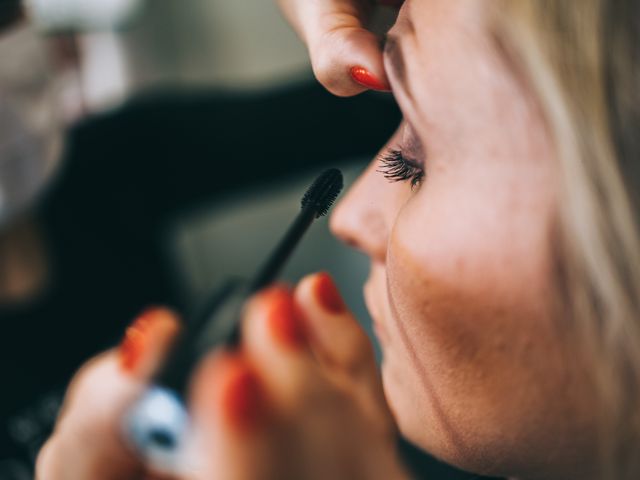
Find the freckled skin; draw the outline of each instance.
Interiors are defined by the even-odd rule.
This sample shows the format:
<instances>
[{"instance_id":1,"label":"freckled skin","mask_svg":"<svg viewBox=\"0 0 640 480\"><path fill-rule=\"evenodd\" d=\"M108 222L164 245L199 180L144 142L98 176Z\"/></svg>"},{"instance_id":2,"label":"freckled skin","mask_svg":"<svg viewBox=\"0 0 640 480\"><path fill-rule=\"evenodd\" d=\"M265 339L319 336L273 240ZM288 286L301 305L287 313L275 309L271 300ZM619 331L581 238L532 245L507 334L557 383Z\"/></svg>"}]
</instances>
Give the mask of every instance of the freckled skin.
<instances>
[{"instance_id":1,"label":"freckled skin","mask_svg":"<svg viewBox=\"0 0 640 480\"><path fill-rule=\"evenodd\" d=\"M559 167L548 131L533 96L506 65L489 36L483 1L409 0L392 32L400 37L412 96L405 94L390 75L397 100L424 147L426 178L413 192L408 183L387 183L374 161L337 208L331 223L335 233L365 251L372 259L371 276L364 290L368 305L383 334L383 376L386 394L403 434L443 460L473 471L525 478L586 478L592 451L593 426L589 423L592 395L572 345L555 313L556 292L553 287L554 230L558 213ZM403 17L411 17L416 33L403 30ZM391 147L402 141L403 125L389 143Z\"/></svg>"}]
</instances>

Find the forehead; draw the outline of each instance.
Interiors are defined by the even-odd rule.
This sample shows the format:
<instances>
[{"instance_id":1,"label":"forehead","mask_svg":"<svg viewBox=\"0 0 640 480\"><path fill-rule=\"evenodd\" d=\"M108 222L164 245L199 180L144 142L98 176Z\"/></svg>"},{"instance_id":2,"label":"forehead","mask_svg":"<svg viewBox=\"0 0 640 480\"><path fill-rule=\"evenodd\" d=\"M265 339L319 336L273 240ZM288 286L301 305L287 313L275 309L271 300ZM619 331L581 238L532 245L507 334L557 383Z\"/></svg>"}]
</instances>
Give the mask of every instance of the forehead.
<instances>
[{"instance_id":1,"label":"forehead","mask_svg":"<svg viewBox=\"0 0 640 480\"><path fill-rule=\"evenodd\" d=\"M489 39L488 18L488 8L484 8L486 2L479 0L407 0L401 10L396 23L389 33L389 37L395 40L405 54L405 63L423 68L442 61L446 61L448 56L454 54L455 58L477 56L485 50Z\"/></svg>"},{"instance_id":2,"label":"forehead","mask_svg":"<svg viewBox=\"0 0 640 480\"><path fill-rule=\"evenodd\" d=\"M473 102L480 90L495 85L501 76L508 76L500 59L498 50L491 38L486 3L481 0L407 0L401 11L396 24L389 33L390 41L394 46L387 51L386 64L393 82L394 92L406 116L421 116L422 121L429 123L436 117L449 116L453 101ZM400 56L391 50L400 51L403 61L392 61L391 56ZM401 76L406 80L407 88L400 87ZM399 74L399 66L403 66L404 74Z\"/></svg>"},{"instance_id":3,"label":"forehead","mask_svg":"<svg viewBox=\"0 0 640 480\"><path fill-rule=\"evenodd\" d=\"M452 25L471 27L480 27L487 17L486 13L490 10L492 3L482 0L406 0L400 12L399 19L399 28L409 28L411 23L416 30L433 29L440 29L439 26Z\"/></svg>"},{"instance_id":4,"label":"forehead","mask_svg":"<svg viewBox=\"0 0 640 480\"><path fill-rule=\"evenodd\" d=\"M535 158L546 157L552 158L546 145L546 126L541 111L538 98L528 82L524 81L514 68L493 34L491 4L480 0L409 0L390 36L395 35L404 60L407 89L400 87L397 76L389 72L394 94L406 119L413 127L425 147L431 173L438 168L447 169L451 174L462 171L457 167L468 164L482 165L485 173L491 164L501 169L514 168ZM391 70L388 57L385 64Z\"/></svg>"}]
</instances>

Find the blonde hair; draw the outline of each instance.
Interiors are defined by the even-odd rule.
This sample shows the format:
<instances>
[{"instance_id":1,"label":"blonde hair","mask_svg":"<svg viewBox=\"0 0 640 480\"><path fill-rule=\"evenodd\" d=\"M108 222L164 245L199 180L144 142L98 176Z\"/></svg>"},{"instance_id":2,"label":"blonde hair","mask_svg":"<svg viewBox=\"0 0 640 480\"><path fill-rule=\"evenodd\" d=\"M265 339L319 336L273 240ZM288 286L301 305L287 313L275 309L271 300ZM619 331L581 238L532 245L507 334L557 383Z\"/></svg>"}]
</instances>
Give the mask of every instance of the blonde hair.
<instances>
[{"instance_id":1,"label":"blonde hair","mask_svg":"<svg viewBox=\"0 0 640 480\"><path fill-rule=\"evenodd\" d=\"M638 231L640 174L640 0L503 0L496 11L496 39L514 61L537 98L554 140L562 174L560 225L561 240L558 275L561 299L569 328L585 357L602 409L593 415L599 420L600 478L621 480L640 478L640 237Z\"/></svg>"}]
</instances>

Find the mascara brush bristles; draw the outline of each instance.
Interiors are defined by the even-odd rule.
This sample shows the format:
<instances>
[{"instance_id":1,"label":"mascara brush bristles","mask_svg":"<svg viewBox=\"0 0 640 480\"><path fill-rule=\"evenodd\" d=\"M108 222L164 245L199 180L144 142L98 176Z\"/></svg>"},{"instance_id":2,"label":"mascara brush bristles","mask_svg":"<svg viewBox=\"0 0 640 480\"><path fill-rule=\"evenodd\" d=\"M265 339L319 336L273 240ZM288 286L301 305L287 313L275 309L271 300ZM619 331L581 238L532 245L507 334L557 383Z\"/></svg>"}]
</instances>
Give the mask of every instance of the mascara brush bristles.
<instances>
[{"instance_id":1,"label":"mascara brush bristles","mask_svg":"<svg viewBox=\"0 0 640 480\"><path fill-rule=\"evenodd\" d=\"M332 168L327 170L316 179L304 195L301 201L301 205L302 209L313 208L316 213L316 218L326 215L338 196L343 187L343 176L339 169Z\"/></svg>"}]
</instances>

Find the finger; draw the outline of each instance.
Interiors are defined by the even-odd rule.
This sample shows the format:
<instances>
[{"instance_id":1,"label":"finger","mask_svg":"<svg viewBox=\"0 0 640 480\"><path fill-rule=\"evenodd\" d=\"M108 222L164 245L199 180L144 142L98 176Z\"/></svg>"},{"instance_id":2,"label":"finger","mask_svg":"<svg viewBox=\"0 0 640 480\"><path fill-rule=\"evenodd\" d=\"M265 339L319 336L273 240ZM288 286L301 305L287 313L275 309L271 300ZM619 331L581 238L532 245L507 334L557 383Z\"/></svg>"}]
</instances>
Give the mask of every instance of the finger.
<instances>
[{"instance_id":1,"label":"finger","mask_svg":"<svg viewBox=\"0 0 640 480\"><path fill-rule=\"evenodd\" d=\"M372 344L364 330L349 310L330 275L324 272L306 276L296 287L294 297L303 317L308 340L312 350L325 369L326 375L346 391L355 394L362 412L367 414L371 421L371 427L375 423L380 431L394 431L393 422L386 400L383 387Z\"/></svg>"},{"instance_id":2,"label":"finger","mask_svg":"<svg viewBox=\"0 0 640 480\"><path fill-rule=\"evenodd\" d=\"M297 286L294 294L295 300L303 316L308 340L314 353L332 379L339 381L351 389L361 392L363 400L374 408L386 411L386 402L373 347L364 330L348 309L331 277L326 273L322 272L305 277Z\"/></svg>"},{"instance_id":3,"label":"finger","mask_svg":"<svg viewBox=\"0 0 640 480\"><path fill-rule=\"evenodd\" d=\"M308 47L314 73L322 85L337 96L352 96L369 89L388 91L389 85L384 68L380 45L382 40L363 25L370 12L370 6L367 2L338 0L316 1L280 0L283 11Z\"/></svg>"},{"instance_id":4,"label":"finger","mask_svg":"<svg viewBox=\"0 0 640 480\"><path fill-rule=\"evenodd\" d=\"M245 310L243 322L243 350L260 375L278 405L285 410L298 403L301 393L317 379L317 368L307 344L304 326L294 303L292 293L286 286L276 286L262 292L252 299Z\"/></svg>"},{"instance_id":5,"label":"finger","mask_svg":"<svg viewBox=\"0 0 640 480\"><path fill-rule=\"evenodd\" d=\"M141 392L147 379L158 365L178 330L178 320L171 312L161 309L153 309L142 316L128 329L120 349L102 354L86 363L75 376L69 388L53 434L39 455L37 462L38 478L52 480L67 478L92 479L127 478L126 476L141 473L143 469L139 462L129 451L122 439L120 430L121 420L127 408Z\"/></svg>"},{"instance_id":6,"label":"finger","mask_svg":"<svg viewBox=\"0 0 640 480\"><path fill-rule=\"evenodd\" d=\"M257 471L264 478L271 478L267 473L270 457L270 444L265 434L269 416L267 396L255 370L242 354L222 351L211 354L201 362L193 378L190 397L191 411L197 428L198 450L202 462L196 473L196 478L201 479L221 478L237 480L258 478Z\"/></svg>"},{"instance_id":7,"label":"finger","mask_svg":"<svg viewBox=\"0 0 640 480\"><path fill-rule=\"evenodd\" d=\"M102 479L116 478L120 474L131 474L140 470L140 466L134 457L120 444L113 420L123 413L123 407L134 398L138 391L136 382L123 376L120 370L117 353L112 351L97 357L86 364L75 377L64 404L64 412L57 424L55 432L42 449L36 462L37 478L43 480L55 480L67 478L87 479L91 478ZM105 458L110 458L109 462L104 462ZM78 451L82 451L82 455L78 455Z\"/></svg>"},{"instance_id":8,"label":"finger","mask_svg":"<svg viewBox=\"0 0 640 480\"><path fill-rule=\"evenodd\" d=\"M180 323L176 314L166 308L153 308L145 311L127 328L120 345L117 350L106 357L100 355L86 363L74 377L67 390L57 423L61 425L67 412L76 410L76 404L81 411L81 406L102 389L95 391L93 378L100 375L102 365L101 359L108 364L114 364L118 368L112 369L114 373L111 377L120 379L119 384L128 385L127 390L138 392L141 387L159 367L163 358L168 351L180 328ZM114 394L121 390L115 389Z\"/></svg>"},{"instance_id":9,"label":"finger","mask_svg":"<svg viewBox=\"0 0 640 480\"><path fill-rule=\"evenodd\" d=\"M323 272L307 276L297 286L294 294L295 300L303 314L307 335L314 351L324 362L333 368L344 371L355 377L377 375L377 370L374 351L372 345L363 328L352 315L329 274Z\"/></svg>"},{"instance_id":10,"label":"finger","mask_svg":"<svg viewBox=\"0 0 640 480\"><path fill-rule=\"evenodd\" d=\"M143 313L126 331L119 350L121 368L126 373L142 382L146 382L160 366L165 356L169 350L180 329L180 322L178 316L170 310L165 308L152 308Z\"/></svg>"}]
</instances>

